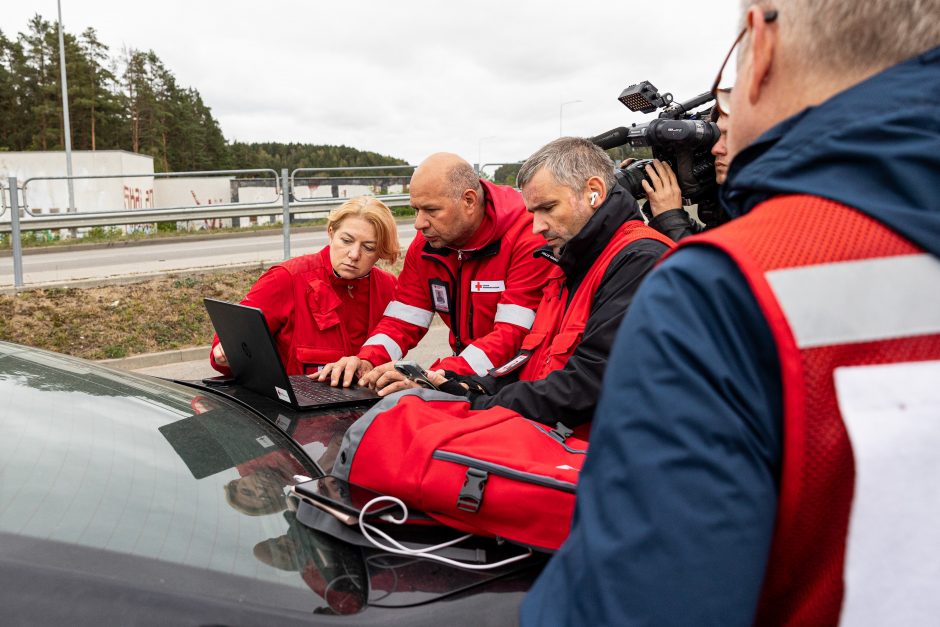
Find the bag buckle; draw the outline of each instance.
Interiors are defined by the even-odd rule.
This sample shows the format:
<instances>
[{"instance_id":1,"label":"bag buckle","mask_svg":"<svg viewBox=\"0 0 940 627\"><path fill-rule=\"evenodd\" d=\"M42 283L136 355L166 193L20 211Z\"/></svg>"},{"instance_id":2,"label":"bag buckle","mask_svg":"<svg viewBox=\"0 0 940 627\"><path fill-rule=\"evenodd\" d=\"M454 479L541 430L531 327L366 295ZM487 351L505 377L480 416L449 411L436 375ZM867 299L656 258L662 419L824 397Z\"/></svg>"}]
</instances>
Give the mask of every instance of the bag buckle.
<instances>
[{"instance_id":1,"label":"bag buckle","mask_svg":"<svg viewBox=\"0 0 940 627\"><path fill-rule=\"evenodd\" d=\"M458 496L456 508L460 510L472 513L476 513L479 509L482 503L484 489L488 478L488 472L474 468L469 468L466 474L464 483Z\"/></svg>"},{"instance_id":2,"label":"bag buckle","mask_svg":"<svg viewBox=\"0 0 940 627\"><path fill-rule=\"evenodd\" d=\"M562 423L557 422L555 428L548 432L551 437L560 443L564 444L568 437L574 434L574 430L569 428Z\"/></svg>"}]
</instances>

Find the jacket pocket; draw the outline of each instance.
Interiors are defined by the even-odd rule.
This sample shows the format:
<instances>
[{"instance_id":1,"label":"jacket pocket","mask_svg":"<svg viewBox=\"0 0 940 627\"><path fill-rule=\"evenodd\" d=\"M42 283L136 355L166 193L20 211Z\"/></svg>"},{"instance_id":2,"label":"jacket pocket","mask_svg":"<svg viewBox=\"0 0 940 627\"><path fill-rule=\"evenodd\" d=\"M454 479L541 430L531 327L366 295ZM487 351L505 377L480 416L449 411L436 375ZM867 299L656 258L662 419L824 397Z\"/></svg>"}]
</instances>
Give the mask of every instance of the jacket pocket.
<instances>
[{"instance_id":1,"label":"jacket pocket","mask_svg":"<svg viewBox=\"0 0 940 627\"><path fill-rule=\"evenodd\" d=\"M520 348L523 350L534 351L543 341L545 337L545 333L529 333L524 338Z\"/></svg>"},{"instance_id":2,"label":"jacket pocket","mask_svg":"<svg viewBox=\"0 0 940 627\"><path fill-rule=\"evenodd\" d=\"M316 281L308 285L306 297L308 309L318 329L322 331L340 324L341 320L338 311L341 305L341 301L332 289L324 281Z\"/></svg>"},{"instance_id":3,"label":"jacket pocket","mask_svg":"<svg viewBox=\"0 0 940 627\"><path fill-rule=\"evenodd\" d=\"M329 311L324 313L313 313L312 316L317 327L320 331L324 331L340 324L340 316L334 311Z\"/></svg>"},{"instance_id":4,"label":"jacket pocket","mask_svg":"<svg viewBox=\"0 0 940 627\"><path fill-rule=\"evenodd\" d=\"M551 343L548 348L548 353L550 360L550 366L552 370L561 369L575 350L583 337L583 330L571 331L560 333L553 338Z\"/></svg>"}]
</instances>

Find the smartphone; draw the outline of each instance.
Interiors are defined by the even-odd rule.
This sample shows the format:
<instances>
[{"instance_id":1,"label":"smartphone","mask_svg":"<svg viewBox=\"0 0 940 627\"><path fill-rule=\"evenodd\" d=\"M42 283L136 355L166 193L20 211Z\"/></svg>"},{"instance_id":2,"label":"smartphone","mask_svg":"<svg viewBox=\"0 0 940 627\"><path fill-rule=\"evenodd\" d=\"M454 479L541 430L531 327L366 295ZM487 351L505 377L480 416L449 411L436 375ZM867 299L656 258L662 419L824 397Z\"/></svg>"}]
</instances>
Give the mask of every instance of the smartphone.
<instances>
[{"instance_id":1,"label":"smartphone","mask_svg":"<svg viewBox=\"0 0 940 627\"><path fill-rule=\"evenodd\" d=\"M202 383L209 385L227 385L232 384L236 381L235 377L231 376L219 375L220 376L208 377L202 379Z\"/></svg>"},{"instance_id":2,"label":"smartphone","mask_svg":"<svg viewBox=\"0 0 940 627\"><path fill-rule=\"evenodd\" d=\"M313 501L315 505L326 505L327 512L331 508L357 519L364 506L373 499L383 495L358 485L347 482L339 478L329 475L320 478L298 484L293 487L293 491L299 496ZM379 516L397 509L397 505L389 500L377 504L370 508L367 517Z\"/></svg>"},{"instance_id":3,"label":"smartphone","mask_svg":"<svg viewBox=\"0 0 940 627\"><path fill-rule=\"evenodd\" d=\"M430 389L437 390L438 388L428 380L422 368L416 362L408 360L400 360L395 362L395 369L409 379L416 382L421 386Z\"/></svg>"}]
</instances>

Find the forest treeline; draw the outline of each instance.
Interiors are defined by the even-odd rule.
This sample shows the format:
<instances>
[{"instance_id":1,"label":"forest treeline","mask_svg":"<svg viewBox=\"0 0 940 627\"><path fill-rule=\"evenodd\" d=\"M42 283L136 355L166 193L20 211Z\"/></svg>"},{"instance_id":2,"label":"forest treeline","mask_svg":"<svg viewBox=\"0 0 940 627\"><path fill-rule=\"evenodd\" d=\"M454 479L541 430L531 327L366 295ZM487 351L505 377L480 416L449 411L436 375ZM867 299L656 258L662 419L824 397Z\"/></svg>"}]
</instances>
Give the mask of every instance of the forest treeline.
<instances>
[{"instance_id":1,"label":"forest treeline","mask_svg":"<svg viewBox=\"0 0 940 627\"><path fill-rule=\"evenodd\" d=\"M195 88L180 85L155 52L125 49L114 55L92 27L76 36L64 30L64 35L72 149L77 150L100 150L119 149L153 156L155 171L184 171L253 168L373 166L407 164L404 160L343 146L300 144L227 142L213 113ZM0 151L63 150L65 143L63 130L58 26L36 15L28 22L27 29L12 38L0 30Z\"/></svg>"}]
</instances>

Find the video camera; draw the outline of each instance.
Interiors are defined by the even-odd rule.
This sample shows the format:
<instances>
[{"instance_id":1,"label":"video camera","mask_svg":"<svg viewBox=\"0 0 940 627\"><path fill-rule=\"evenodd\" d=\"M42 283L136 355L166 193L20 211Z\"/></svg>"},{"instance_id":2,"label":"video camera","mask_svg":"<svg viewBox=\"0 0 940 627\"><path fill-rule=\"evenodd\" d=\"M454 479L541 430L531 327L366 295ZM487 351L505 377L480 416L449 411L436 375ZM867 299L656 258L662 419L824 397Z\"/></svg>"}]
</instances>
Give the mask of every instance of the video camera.
<instances>
[{"instance_id":1,"label":"video camera","mask_svg":"<svg viewBox=\"0 0 940 627\"><path fill-rule=\"evenodd\" d=\"M712 108L692 111L714 99L709 91L684 102L675 103L671 93L660 94L650 82L644 81L624 89L618 100L633 112L651 113L663 108L657 119L627 127L619 127L592 138L592 142L606 150L628 144L634 147L650 147L655 158L670 164L676 175L683 196L698 207L698 218L709 228L725 221L717 197L717 184L715 180L714 157L710 151L721 135L717 125L709 119ZM618 182L636 199L647 196L641 183L644 179L650 181L644 169L652 160L642 159L616 171Z\"/></svg>"}]
</instances>

